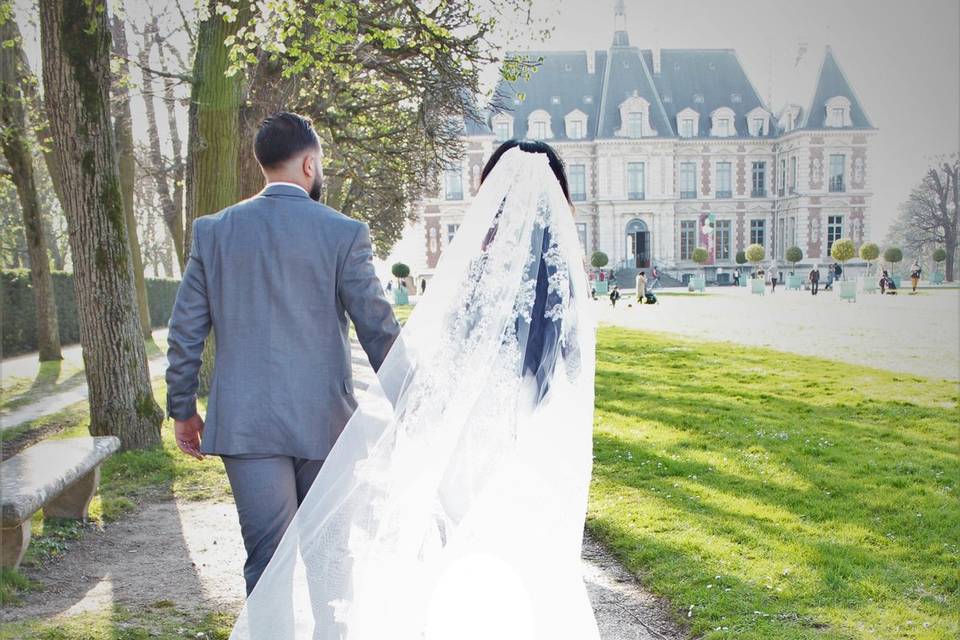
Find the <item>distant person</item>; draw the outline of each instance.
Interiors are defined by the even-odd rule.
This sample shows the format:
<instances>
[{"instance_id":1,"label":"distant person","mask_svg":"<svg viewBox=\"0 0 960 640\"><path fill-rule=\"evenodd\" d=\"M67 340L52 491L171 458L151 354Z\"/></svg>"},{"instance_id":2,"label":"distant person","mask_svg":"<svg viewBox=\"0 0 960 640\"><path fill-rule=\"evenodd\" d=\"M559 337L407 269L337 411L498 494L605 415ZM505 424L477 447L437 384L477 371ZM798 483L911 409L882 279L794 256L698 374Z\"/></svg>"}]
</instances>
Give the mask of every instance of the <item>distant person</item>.
<instances>
[{"instance_id":1,"label":"distant person","mask_svg":"<svg viewBox=\"0 0 960 640\"><path fill-rule=\"evenodd\" d=\"M820 274L818 269L815 265L811 270L808 277L810 285L811 294L815 296L818 292L819 286Z\"/></svg>"},{"instance_id":2,"label":"distant person","mask_svg":"<svg viewBox=\"0 0 960 640\"><path fill-rule=\"evenodd\" d=\"M420 291L422 296L425 292L425 288L426 290L427 283L425 278L422 278L421 280L420 287Z\"/></svg>"},{"instance_id":3,"label":"distant person","mask_svg":"<svg viewBox=\"0 0 960 640\"><path fill-rule=\"evenodd\" d=\"M613 285L610 291L609 298L613 307L615 307L618 300L622 297L617 286L618 285Z\"/></svg>"},{"instance_id":4,"label":"distant person","mask_svg":"<svg viewBox=\"0 0 960 640\"><path fill-rule=\"evenodd\" d=\"M642 303L645 297L646 292L647 282L645 275L645 272L641 271L636 275L636 298L638 303Z\"/></svg>"},{"instance_id":5,"label":"distant person","mask_svg":"<svg viewBox=\"0 0 960 640\"><path fill-rule=\"evenodd\" d=\"M741 277L741 273L739 268L734 270L733 276L733 278L734 286L740 287Z\"/></svg>"},{"instance_id":6,"label":"distant person","mask_svg":"<svg viewBox=\"0 0 960 640\"><path fill-rule=\"evenodd\" d=\"M386 291L388 294L392 292L393 286L393 284L391 280L387 285L386 287Z\"/></svg>"},{"instance_id":7,"label":"distant person","mask_svg":"<svg viewBox=\"0 0 960 640\"><path fill-rule=\"evenodd\" d=\"M839 263L835 263L833 269L833 280L837 280L841 279L843 271L842 267Z\"/></svg>"},{"instance_id":8,"label":"distant person","mask_svg":"<svg viewBox=\"0 0 960 640\"><path fill-rule=\"evenodd\" d=\"M824 288L825 291L832 290L834 279L834 275L835 271L831 268L828 268L827 273L827 279Z\"/></svg>"},{"instance_id":9,"label":"distant person","mask_svg":"<svg viewBox=\"0 0 960 640\"><path fill-rule=\"evenodd\" d=\"M879 284L880 284L881 294L897 295L897 287L895 282L890 276L887 270L883 270L882 273Z\"/></svg>"},{"instance_id":10,"label":"distant person","mask_svg":"<svg viewBox=\"0 0 960 640\"><path fill-rule=\"evenodd\" d=\"M651 274L651 279L649 288L651 291L656 288L662 286L659 280L659 272L656 266L653 266Z\"/></svg>"},{"instance_id":11,"label":"distant person","mask_svg":"<svg viewBox=\"0 0 960 640\"><path fill-rule=\"evenodd\" d=\"M771 286L771 294L775 293L776 287L778 283L778 273L775 267L771 267L769 274Z\"/></svg>"},{"instance_id":12,"label":"distant person","mask_svg":"<svg viewBox=\"0 0 960 640\"><path fill-rule=\"evenodd\" d=\"M910 275L912 284L912 292L916 293L922 272L922 269L919 263L918 258L913 264Z\"/></svg>"}]
</instances>

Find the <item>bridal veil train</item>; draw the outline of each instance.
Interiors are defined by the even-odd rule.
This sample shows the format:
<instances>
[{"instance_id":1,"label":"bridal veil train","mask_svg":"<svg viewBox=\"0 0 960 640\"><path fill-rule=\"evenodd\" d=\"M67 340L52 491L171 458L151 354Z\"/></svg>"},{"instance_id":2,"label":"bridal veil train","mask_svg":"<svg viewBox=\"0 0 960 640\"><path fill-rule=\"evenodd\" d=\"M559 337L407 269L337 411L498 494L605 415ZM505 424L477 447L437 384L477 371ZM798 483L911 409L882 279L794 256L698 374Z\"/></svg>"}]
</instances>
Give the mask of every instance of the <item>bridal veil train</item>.
<instances>
[{"instance_id":1,"label":"bridal veil train","mask_svg":"<svg viewBox=\"0 0 960 640\"><path fill-rule=\"evenodd\" d=\"M504 153L483 183L452 244L445 251L431 283L378 374L380 384L371 388L339 439L236 623L232 639L457 640L597 639L599 634L581 575L580 554L592 458L591 439L594 385L594 329L580 245L568 203L545 155L514 148ZM528 356L536 338L536 349L554 349L548 366ZM548 323L546 345L537 323Z\"/></svg>"}]
</instances>

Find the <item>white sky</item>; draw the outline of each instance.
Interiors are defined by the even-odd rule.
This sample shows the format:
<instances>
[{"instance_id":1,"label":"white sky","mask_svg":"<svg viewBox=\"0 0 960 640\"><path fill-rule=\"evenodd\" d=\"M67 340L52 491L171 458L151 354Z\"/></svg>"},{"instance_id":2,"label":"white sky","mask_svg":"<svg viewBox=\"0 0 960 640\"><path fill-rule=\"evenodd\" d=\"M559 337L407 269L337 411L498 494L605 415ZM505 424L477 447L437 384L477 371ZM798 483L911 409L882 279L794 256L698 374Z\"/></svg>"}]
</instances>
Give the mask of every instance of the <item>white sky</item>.
<instances>
[{"instance_id":1,"label":"white sky","mask_svg":"<svg viewBox=\"0 0 960 640\"><path fill-rule=\"evenodd\" d=\"M808 108L825 46L829 43L878 131L873 141L869 165L874 193L871 238L881 241L898 207L927 168L930 156L960 150L960 1L951 0L626 0L627 26L632 44L644 48L734 48L760 95L776 111L790 101ZM534 0L535 16L548 17L555 30L551 40L525 45L540 50L608 48L612 37L614 0ZM34 70L39 71L39 45L32 0L17 0L20 23ZM125 0L126 10L135 21L147 15L147 0ZM135 133L145 135L142 100L134 99ZM798 65L794 65L800 42L806 42L808 51ZM166 138L166 116L158 112L161 137ZM167 19L174 23L177 14L164 2L155 7L167 7ZM495 81L497 71L491 68L485 79ZM524 49L523 42L513 42L512 48Z\"/></svg>"}]
</instances>

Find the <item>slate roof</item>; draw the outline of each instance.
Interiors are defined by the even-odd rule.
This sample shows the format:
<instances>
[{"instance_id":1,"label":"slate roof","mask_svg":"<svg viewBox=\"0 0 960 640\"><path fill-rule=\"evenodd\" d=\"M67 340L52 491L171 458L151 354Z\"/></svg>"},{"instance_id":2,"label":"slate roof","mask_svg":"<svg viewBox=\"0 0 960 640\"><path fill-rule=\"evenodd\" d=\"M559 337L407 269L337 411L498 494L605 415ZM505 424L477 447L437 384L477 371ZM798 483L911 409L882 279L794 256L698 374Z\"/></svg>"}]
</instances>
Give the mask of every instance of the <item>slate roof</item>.
<instances>
[{"instance_id":1,"label":"slate roof","mask_svg":"<svg viewBox=\"0 0 960 640\"><path fill-rule=\"evenodd\" d=\"M825 104L831 97L842 96L850 100L850 115L852 126L844 128L853 129L873 129L872 124L836 59L831 48L827 47L826 54L820 70L813 98L810 107L806 112L803 127L807 129L826 129L825 122L827 115Z\"/></svg>"},{"instance_id":2,"label":"slate roof","mask_svg":"<svg viewBox=\"0 0 960 640\"><path fill-rule=\"evenodd\" d=\"M661 53L661 70L656 83L671 122L676 123L676 114L688 107L699 113L698 137L710 137L711 113L722 107L729 107L735 114L734 127L738 136L748 136L747 115L758 106L769 112L745 72L734 50L729 49L702 50L698 49L663 49ZM763 137L772 137L776 135L776 125L771 116L770 125Z\"/></svg>"},{"instance_id":3,"label":"slate roof","mask_svg":"<svg viewBox=\"0 0 960 640\"><path fill-rule=\"evenodd\" d=\"M775 114L766 106L733 49L665 49L660 51L660 73L654 74L654 52L629 46L623 37L607 50L592 52L580 51L536 52L524 54L530 59L543 58L539 68L529 79L512 82L500 81L488 117L500 111L512 114L514 138L527 137L527 118L533 110L542 109L550 114L553 139L567 140L563 118L574 109L579 109L588 115L585 139L614 138L621 127L619 105L632 95L640 95L650 104L650 122L659 137L677 137L676 115L688 107L699 113L698 138L710 137L711 113L721 107L729 107L735 114L736 136L748 137L747 115L759 106L770 114L769 126L763 137L770 138L781 134ZM818 81L811 109L801 109L801 126L814 129L822 128L826 113L824 105L828 98L841 95L850 99L853 128L873 128L851 86L828 48ZM594 56L594 73L588 73L587 55Z\"/></svg>"},{"instance_id":4,"label":"slate roof","mask_svg":"<svg viewBox=\"0 0 960 640\"><path fill-rule=\"evenodd\" d=\"M601 87L607 55L607 51L587 52L582 50L565 52L532 52L524 54L530 61L544 58L528 80L519 80L513 83L501 82L497 89L492 111L502 111L514 117L513 129L515 138L525 138L527 134L527 118L534 110L543 109L550 114L552 131L555 139L567 139L563 118L576 108L587 114L586 138L596 138ZM593 74L588 72L587 55L594 55L595 66ZM515 98L524 93L524 99L517 104Z\"/></svg>"}]
</instances>

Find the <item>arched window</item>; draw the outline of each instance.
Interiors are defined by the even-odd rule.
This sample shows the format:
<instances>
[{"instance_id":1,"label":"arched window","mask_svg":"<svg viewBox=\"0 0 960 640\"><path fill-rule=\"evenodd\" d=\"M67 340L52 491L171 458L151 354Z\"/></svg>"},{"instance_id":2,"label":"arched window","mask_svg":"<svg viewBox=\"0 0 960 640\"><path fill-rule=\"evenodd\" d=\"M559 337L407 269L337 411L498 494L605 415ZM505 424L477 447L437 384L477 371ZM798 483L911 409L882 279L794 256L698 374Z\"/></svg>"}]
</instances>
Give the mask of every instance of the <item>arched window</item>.
<instances>
[{"instance_id":1,"label":"arched window","mask_svg":"<svg viewBox=\"0 0 960 640\"><path fill-rule=\"evenodd\" d=\"M586 138L587 114L578 109L574 109L564 117L565 131L567 138L576 140Z\"/></svg>"},{"instance_id":2,"label":"arched window","mask_svg":"<svg viewBox=\"0 0 960 640\"><path fill-rule=\"evenodd\" d=\"M513 138L513 117L505 113L497 113L491 120L491 124L494 134L496 140L502 142Z\"/></svg>"},{"instance_id":3,"label":"arched window","mask_svg":"<svg viewBox=\"0 0 960 640\"><path fill-rule=\"evenodd\" d=\"M676 117L677 121L676 125L678 134L682 138L693 138L699 136L699 122L700 116L698 112L688 107L679 112Z\"/></svg>"},{"instance_id":4,"label":"arched window","mask_svg":"<svg viewBox=\"0 0 960 640\"><path fill-rule=\"evenodd\" d=\"M759 137L763 137L769 133L769 113L761 107L756 107L747 114L747 123L750 136Z\"/></svg>"}]
</instances>

